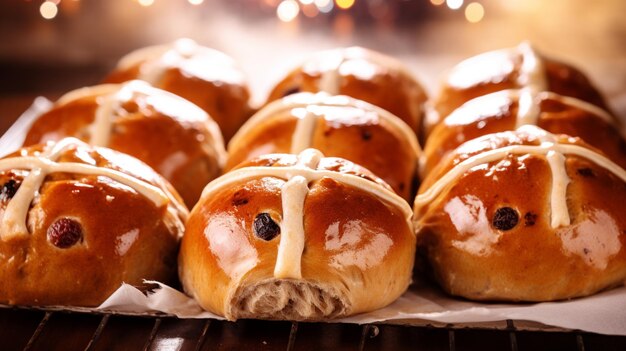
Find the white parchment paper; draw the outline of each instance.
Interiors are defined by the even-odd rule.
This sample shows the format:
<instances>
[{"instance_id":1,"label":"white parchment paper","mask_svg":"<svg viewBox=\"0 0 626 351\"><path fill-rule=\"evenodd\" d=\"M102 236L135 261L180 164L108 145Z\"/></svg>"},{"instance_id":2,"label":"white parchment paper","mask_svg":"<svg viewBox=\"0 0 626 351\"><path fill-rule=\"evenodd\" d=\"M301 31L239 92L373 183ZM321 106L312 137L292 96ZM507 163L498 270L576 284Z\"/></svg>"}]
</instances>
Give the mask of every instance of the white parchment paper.
<instances>
[{"instance_id":1,"label":"white parchment paper","mask_svg":"<svg viewBox=\"0 0 626 351\"><path fill-rule=\"evenodd\" d=\"M359 324L398 320L424 320L443 323L470 323L503 321L509 319L519 321L530 321L549 326L613 335L626 335L626 287L623 286L588 297L567 301L530 304L492 304L472 302L453 298L444 294L439 290L426 284L413 284L405 294L392 304L379 310L333 321ZM203 310L196 301L179 291L158 282L150 282L160 287L147 294L130 285L124 284L103 303L98 309L136 314L160 312L184 318L223 318ZM0 139L0 156L17 150L21 145L28 128L36 118L50 107L51 103L43 98L37 98L33 104Z\"/></svg>"},{"instance_id":2,"label":"white parchment paper","mask_svg":"<svg viewBox=\"0 0 626 351\"><path fill-rule=\"evenodd\" d=\"M508 319L515 320L532 321L546 325L568 329L576 329L603 334L618 335L626 335L626 287L623 286L588 297L568 301L527 304L476 303L449 297L437 289L425 284L413 284L408 291L392 304L382 309L332 321L359 324L399 320L423 320L444 323L470 323L503 321ZM127 284L122 285L117 291L98 308L102 309L133 313L144 312L162 312L184 318L224 318L203 310L196 301L179 291L158 282L150 282L161 286L146 296L136 288Z\"/></svg>"}]
</instances>

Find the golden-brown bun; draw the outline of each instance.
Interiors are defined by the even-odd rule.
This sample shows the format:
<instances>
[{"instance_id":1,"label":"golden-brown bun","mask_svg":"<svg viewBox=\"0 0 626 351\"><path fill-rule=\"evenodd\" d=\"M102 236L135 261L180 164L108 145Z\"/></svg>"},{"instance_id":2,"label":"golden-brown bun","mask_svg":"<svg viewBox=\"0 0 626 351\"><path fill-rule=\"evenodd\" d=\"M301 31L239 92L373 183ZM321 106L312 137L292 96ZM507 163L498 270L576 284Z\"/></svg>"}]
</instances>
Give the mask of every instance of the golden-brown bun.
<instances>
[{"instance_id":1,"label":"golden-brown bun","mask_svg":"<svg viewBox=\"0 0 626 351\"><path fill-rule=\"evenodd\" d=\"M253 112L249 105L250 92L244 75L231 58L221 52L205 47L200 46L190 39L181 39L171 44L147 47L132 52L120 60L117 67L105 78L104 83L120 83L135 79L145 80L154 86L178 95L194 103L207 112L219 124L226 143Z\"/></svg>"},{"instance_id":2,"label":"golden-brown bun","mask_svg":"<svg viewBox=\"0 0 626 351\"><path fill-rule=\"evenodd\" d=\"M29 145L51 141L55 141L67 136L72 136L95 145L109 147L138 158L153 168L167 179L173 185L189 207L194 205L205 185L220 174L225 158L225 152L221 135L215 122L202 110L188 101L175 95L159 89L151 87L146 82L133 81L122 84L114 84L102 85L76 90L65 95L47 112L34 122L27 135L24 144Z\"/></svg>"},{"instance_id":3,"label":"golden-brown bun","mask_svg":"<svg viewBox=\"0 0 626 351\"><path fill-rule=\"evenodd\" d=\"M169 184L145 164L129 156L108 149L92 147L70 137L59 142L25 148L0 160L0 253L0 303L24 305L55 305L98 306L124 282L131 284L141 284L144 278L167 282L175 282L177 245L184 229L183 222L188 212ZM37 184L38 173L42 171L41 186Z\"/></svg>"},{"instance_id":4,"label":"golden-brown bun","mask_svg":"<svg viewBox=\"0 0 626 351\"><path fill-rule=\"evenodd\" d=\"M569 135L582 138L587 143L601 150L611 159L622 167L626 167L626 142L621 131L621 126L617 125L611 115L596 106L571 97L566 97L550 92L544 92L533 94L523 90L503 90L470 100L454 111L433 129L424 149L422 166L419 171L422 177L430 172L448 152L467 141L487 134L516 129L520 125L529 123L540 127L552 133Z\"/></svg>"},{"instance_id":5,"label":"golden-brown bun","mask_svg":"<svg viewBox=\"0 0 626 351\"><path fill-rule=\"evenodd\" d=\"M415 251L415 238L410 220L412 209L383 182L366 170L342 159L324 158L318 150L308 149L298 155L267 155L245 163L209 184L189 218L179 254L179 276L186 292L192 296L206 309L229 319L246 318L313 320L341 317L380 308L392 302L404 292L410 283Z\"/></svg>"},{"instance_id":6,"label":"golden-brown bun","mask_svg":"<svg viewBox=\"0 0 626 351\"><path fill-rule=\"evenodd\" d=\"M268 103L297 92L318 92L323 91L333 95L347 95L365 101L382 108L397 116L406 123L419 135L424 111L424 104L427 98L425 91L402 64L394 59L377 52L358 47L351 47L320 52L302 65L291 72L272 90L268 98Z\"/></svg>"},{"instance_id":7,"label":"golden-brown bun","mask_svg":"<svg viewBox=\"0 0 626 351\"><path fill-rule=\"evenodd\" d=\"M394 191L410 202L416 190L413 186L417 173L417 159L420 153L419 143L411 129L397 117L386 111L364 102L344 96L330 96L324 93L298 93L274 102L262 109L245 124L230 142L228 159L225 169L230 169L245 160L265 154L274 153L289 153L296 154L307 148L314 148L329 156L345 158L366 168L381 178L392 187Z\"/></svg>"},{"instance_id":8,"label":"golden-brown bun","mask_svg":"<svg viewBox=\"0 0 626 351\"><path fill-rule=\"evenodd\" d=\"M416 226L419 250L425 253L437 279L445 290L451 294L478 300L544 301L565 299L588 295L623 283L626 276L626 219L624 215L626 192L626 171L599 154L576 138L552 135L536 127L526 126L515 131L487 135L461 145L430 173L423 183L415 203Z\"/></svg>"},{"instance_id":9,"label":"golden-brown bun","mask_svg":"<svg viewBox=\"0 0 626 351\"><path fill-rule=\"evenodd\" d=\"M574 97L608 110L607 105L600 93L583 73L577 69L565 63L548 58L537 52L527 43L523 43L516 47L493 51L472 57L460 63L451 70L443 80L439 91L433 102L436 113L429 114L425 122L425 129L428 134L435 125L453 111L464 103L474 98L501 90L533 87L540 91L551 91L566 96Z\"/></svg>"}]
</instances>

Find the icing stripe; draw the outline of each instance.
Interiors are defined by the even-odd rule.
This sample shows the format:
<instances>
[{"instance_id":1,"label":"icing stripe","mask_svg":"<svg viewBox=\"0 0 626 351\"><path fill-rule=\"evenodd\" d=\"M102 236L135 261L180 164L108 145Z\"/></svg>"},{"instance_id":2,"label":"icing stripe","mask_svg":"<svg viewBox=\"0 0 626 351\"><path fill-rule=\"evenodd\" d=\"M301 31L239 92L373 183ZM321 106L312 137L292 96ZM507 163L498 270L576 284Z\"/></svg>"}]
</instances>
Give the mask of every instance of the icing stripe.
<instances>
[{"instance_id":1,"label":"icing stripe","mask_svg":"<svg viewBox=\"0 0 626 351\"><path fill-rule=\"evenodd\" d=\"M41 186L47 174L41 169L33 169L23 181L18 190L6 207L0 228L0 238L5 241L18 236L28 235L28 231L26 221L28 212L30 208L30 204Z\"/></svg>"},{"instance_id":2,"label":"icing stripe","mask_svg":"<svg viewBox=\"0 0 626 351\"><path fill-rule=\"evenodd\" d=\"M89 128L91 130L89 143L93 145L98 146L107 146L109 142L111 131L111 127L116 110L120 108L121 103L117 98L117 94L104 96L95 113L94 121Z\"/></svg>"},{"instance_id":3,"label":"icing stripe","mask_svg":"<svg viewBox=\"0 0 626 351\"><path fill-rule=\"evenodd\" d=\"M119 89L120 84L101 84L96 86L86 87L82 88L71 91L65 94L55 102L55 106L61 106L76 100L82 99L87 97L100 96L112 94Z\"/></svg>"},{"instance_id":4,"label":"icing stripe","mask_svg":"<svg viewBox=\"0 0 626 351\"><path fill-rule=\"evenodd\" d=\"M313 134L315 130L317 119L320 117L308 110L303 118L298 119L294 132L292 136L290 154L297 154L312 146L312 140Z\"/></svg>"},{"instance_id":5,"label":"icing stripe","mask_svg":"<svg viewBox=\"0 0 626 351\"><path fill-rule=\"evenodd\" d=\"M317 170L307 169L300 166L290 166L288 167L247 167L234 170L216 179L207 185L203 191L202 196L204 198L221 188L230 186L241 181L263 177L274 177L284 179L289 179L295 176L302 176L310 182L327 177L369 193L377 197L395 207L400 209L405 216L407 223L411 224L412 211L407 202L390 190L374 182L355 175L335 172L326 170Z\"/></svg>"},{"instance_id":6,"label":"icing stripe","mask_svg":"<svg viewBox=\"0 0 626 351\"><path fill-rule=\"evenodd\" d=\"M14 157L0 160L0 171L12 169L32 169L45 171L45 173L72 173L90 175L101 175L133 188L156 205L159 206L166 204L169 200L163 191L157 187L149 183L117 170L80 163L68 162L58 163L36 157Z\"/></svg>"},{"instance_id":7,"label":"icing stripe","mask_svg":"<svg viewBox=\"0 0 626 351\"><path fill-rule=\"evenodd\" d=\"M541 111L540 106L537 99L537 92L532 88L524 88L519 91L518 100L518 109L516 119L516 128L517 128L523 125L536 125L538 121Z\"/></svg>"},{"instance_id":8,"label":"icing stripe","mask_svg":"<svg viewBox=\"0 0 626 351\"><path fill-rule=\"evenodd\" d=\"M344 62L345 58L342 58L335 67L332 68L323 72L318 82L318 87L319 91L325 92L331 95L338 95L340 92L341 81L341 77L339 71L340 66Z\"/></svg>"},{"instance_id":9,"label":"icing stripe","mask_svg":"<svg viewBox=\"0 0 626 351\"><path fill-rule=\"evenodd\" d=\"M520 68L520 72L517 79L517 83L521 86L526 87L530 87L538 91L547 90L548 87L546 73L543 61L537 54L531 45L527 42L522 42L516 49L522 56L522 64Z\"/></svg>"},{"instance_id":10,"label":"icing stripe","mask_svg":"<svg viewBox=\"0 0 626 351\"><path fill-rule=\"evenodd\" d=\"M324 156L319 150L313 149L308 149L301 152L298 156L298 160L296 166L307 167L307 168L316 169L319 163Z\"/></svg>"},{"instance_id":11,"label":"icing stripe","mask_svg":"<svg viewBox=\"0 0 626 351\"><path fill-rule=\"evenodd\" d=\"M541 110L541 100L553 100L586 112L605 121L613 125L615 124L614 118L607 112L601 108L577 98L564 96L553 92L545 91L540 92L532 88L524 88L517 90L510 91L510 96L518 99L518 107L516 127L524 125L536 125L540 116Z\"/></svg>"},{"instance_id":12,"label":"icing stripe","mask_svg":"<svg viewBox=\"0 0 626 351\"><path fill-rule=\"evenodd\" d=\"M568 144L554 144L545 142L538 146L522 145L513 145L487 151L469 158L461 162L451 169L423 193L418 195L415 200L414 205L416 215L420 212L421 208L432 202L441 193L454 181L459 178L466 172L475 166L488 163L502 159L509 154L535 154L546 155L551 152L555 153L576 155L587 159L604 168L615 175L626 183L626 171L615 163L604 156L584 147ZM553 188L556 185L557 190L551 189L552 226L566 222L564 219L567 215L567 222L569 222L569 214L563 212L567 212L566 199L557 198L566 196L564 189L567 185L564 176L567 177L565 170L555 172L550 166L553 173ZM564 157L556 160L562 164L565 160Z\"/></svg>"},{"instance_id":13,"label":"icing stripe","mask_svg":"<svg viewBox=\"0 0 626 351\"><path fill-rule=\"evenodd\" d=\"M90 127L91 131L90 144L97 146L108 146L112 129L112 125L117 112L123 103L132 100L134 94L150 86L144 82L135 80L118 85L118 90L106 96L102 96L102 101L100 102L95 114L94 121Z\"/></svg>"},{"instance_id":14,"label":"icing stripe","mask_svg":"<svg viewBox=\"0 0 626 351\"><path fill-rule=\"evenodd\" d=\"M518 108L516 127L524 125L536 125L541 111L537 99L537 93L548 89L545 67L542 60L528 42L522 42L516 49L522 56L522 63L517 80L517 84L523 88L519 91Z\"/></svg>"},{"instance_id":15,"label":"icing stripe","mask_svg":"<svg viewBox=\"0 0 626 351\"><path fill-rule=\"evenodd\" d=\"M590 113L604 120L609 123L614 124L614 118L607 112L603 109L597 106L582 100L572 97L565 96L552 92L545 91L540 93L542 97L544 96L548 99L554 100Z\"/></svg>"},{"instance_id":16,"label":"icing stripe","mask_svg":"<svg viewBox=\"0 0 626 351\"><path fill-rule=\"evenodd\" d=\"M360 109L364 111L374 111L380 119L385 121L402 134L409 143L416 157L420 155L422 151L417 141L415 134L406 123L396 116L386 110L357 99L352 98L345 96L332 96L322 93L315 94L305 93L300 93L273 102L268 105L259 111L246 122L233 137L229 143L228 148L232 149L234 145L244 142L245 136L249 134L257 125L266 120L278 117L279 114L297 108L306 108L310 106L339 107L351 107ZM316 117L322 118L325 116L315 114Z\"/></svg>"},{"instance_id":17,"label":"icing stripe","mask_svg":"<svg viewBox=\"0 0 626 351\"><path fill-rule=\"evenodd\" d=\"M339 73L340 66L346 61L355 60L365 60L390 70L395 70L413 80L414 80L412 73L409 70L402 62L394 58L375 51L370 50L359 47L350 47L319 52L301 66L315 65L326 60L334 59L338 61L333 65L331 69L322 72L322 76L318 82L318 89L329 93L332 95L338 95L340 86L341 75Z\"/></svg>"},{"instance_id":18,"label":"icing stripe","mask_svg":"<svg viewBox=\"0 0 626 351\"><path fill-rule=\"evenodd\" d=\"M162 66L166 63L163 59L166 55L171 54L177 55L180 60L194 56L199 51L199 47L197 43L190 39L180 39L170 44L146 47L135 51L128 54L121 59L120 60L117 66L118 70L126 70L145 62L159 62L153 67L151 67L149 71L155 71L153 72L147 72L142 68L139 76L154 77L160 76L158 71L167 68Z\"/></svg>"},{"instance_id":19,"label":"icing stripe","mask_svg":"<svg viewBox=\"0 0 626 351\"><path fill-rule=\"evenodd\" d=\"M29 233L27 228L26 219L31 203L36 196L46 177L49 173L69 173L104 176L130 187L151 201L158 207L166 205L170 202L176 206L183 218L186 217L187 212L171 193L167 190L164 191L149 183L116 170L81 163L65 162L60 163L54 162L62 153L72 146L83 146L87 145L73 138L66 138L56 144L49 145L39 157L31 156L6 158L0 160L0 171L15 169L31 169L30 173L24 179L18 190L7 206L0 224L0 239L6 240ZM180 218L174 211L168 208L175 218Z\"/></svg>"},{"instance_id":20,"label":"icing stripe","mask_svg":"<svg viewBox=\"0 0 626 351\"><path fill-rule=\"evenodd\" d=\"M280 167L247 167L234 170L213 181L206 186L202 194L202 199L207 198L214 191L246 180L263 177L275 177L287 180L281 190L281 196L283 219L280 226L281 234L274 272L274 277L278 279L301 279L301 260L305 242L304 219L304 202L309 191L308 183L324 178L329 178L367 192L393 205L404 213L407 224L412 228L412 212L410 206L401 198L392 191L385 188L381 185L355 175L316 169L324 155L317 149L306 149L298 155L296 164L292 166Z\"/></svg>"},{"instance_id":21,"label":"icing stripe","mask_svg":"<svg viewBox=\"0 0 626 351\"><path fill-rule=\"evenodd\" d=\"M130 101L135 93L141 92L150 87L146 82L135 80L120 84L106 84L83 88L72 91L61 97L55 104L58 107L76 100L94 96L98 98L96 102L98 106L95 112L94 120L89 127L90 133L89 143L96 146L107 146L109 142L112 129L112 125L117 111L123 103Z\"/></svg>"},{"instance_id":22,"label":"icing stripe","mask_svg":"<svg viewBox=\"0 0 626 351\"><path fill-rule=\"evenodd\" d=\"M170 46L166 46L159 57L154 57L150 60L144 61L144 64L140 68L138 79L148 82L152 85L156 85L161 79L167 70L171 67L179 67L182 62L189 59L198 53L199 47L194 41L187 39L182 39L175 42Z\"/></svg>"},{"instance_id":23,"label":"icing stripe","mask_svg":"<svg viewBox=\"0 0 626 351\"><path fill-rule=\"evenodd\" d=\"M570 181L566 171L565 164L566 159L563 154L551 150L547 153L546 157L552 173L551 198L551 227L556 228L569 225L570 223L570 219L567 204L567 187Z\"/></svg>"},{"instance_id":24,"label":"icing stripe","mask_svg":"<svg viewBox=\"0 0 626 351\"><path fill-rule=\"evenodd\" d=\"M17 236L28 235L28 230L26 222L28 212L30 208L30 204L38 192L47 174L43 168L39 158L34 157L24 158L18 158L14 157L0 160L0 169L2 170L18 168L18 165L12 165L12 163L17 163L32 170L25 178L11 200L7 205L0 226L0 239L4 240L8 240ZM55 144L50 144L46 146L42 152L40 157L48 160L55 160L60 156L62 152L74 145L85 145L83 142L73 138L66 138Z\"/></svg>"},{"instance_id":25,"label":"icing stripe","mask_svg":"<svg viewBox=\"0 0 626 351\"><path fill-rule=\"evenodd\" d=\"M280 239L274 272L274 277L278 279L301 279L301 260L305 241L304 222L304 202L309 190L307 179L301 176L295 176L288 180L281 189L283 215L283 219L280 226L281 230Z\"/></svg>"},{"instance_id":26,"label":"icing stripe","mask_svg":"<svg viewBox=\"0 0 626 351\"><path fill-rule=\"evenodd\" d=\"M227 55L217 50L202 46L190 39L184 38L176 41L170 44L164 45L151 46L136 50L128 54L119 61L117 67L117 71L126 71L138 66L139 70L137 78L148 82L156 86L168 69L173 68L177 68L185 71L189 61L199 60L204 61L218 62L222 67L236 67L234 60ZM205 66L205 63L197 62L201 66ZM195 76L192 72L190 75Z\"/></svg>"}]
</instances>

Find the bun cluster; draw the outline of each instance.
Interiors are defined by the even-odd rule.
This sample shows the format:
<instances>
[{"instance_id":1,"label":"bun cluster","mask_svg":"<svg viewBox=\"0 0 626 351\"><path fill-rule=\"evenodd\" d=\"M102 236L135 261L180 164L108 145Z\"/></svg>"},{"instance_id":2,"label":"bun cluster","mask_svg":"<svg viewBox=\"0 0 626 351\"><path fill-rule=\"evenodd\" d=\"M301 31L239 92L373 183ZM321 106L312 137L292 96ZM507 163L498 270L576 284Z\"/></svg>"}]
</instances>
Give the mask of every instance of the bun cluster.
<instances>
[{"instance_id":1,"label":"bun cluster","mask_svg":"<svg viewBox=\"0 0 626 351\"><path fill-rule=\"evenodd\" d=\"M541 54L528 44L471 57L451 70L430 102L422 86L400 62L380 53L357 47L319 52L290 72L273 87L265 104L253 114L245 77L230 57L186 39L171 44L140 49L124 57L102 84L69 92L31 126L23 149L0 160L0 280L0 303L36 305L98 305L123 282L139 284L143 278L172 282L177 272L183 289L204 308L232 320L240 318L323 320L384 308L404 293L413 280L432 276L447 293L474 300L547 301L585 296L622 283L626 278L626 220L623 215L626 196L626 144L621 124L583 73L568 65Z\"/></svg>"},{"instance_id":2,"label":"bun cluster","mask_svg":"<svg viewBox=\"0 0 626 351\"><path fill-rule=\"evenodd\" d=\"M436 112L431 115L428 138L420 161L422 182L414 207L419 250L424 254L435 278L448 293L475 300L549 301L585 296L623 283L626 277L626 224L622 215L626 198L626 146L622 126L606 106L600 94L582 73L569 65L546 57L525 43L515 48L486 53L469 59L454 67L445 79L434 101Z\"/></svg>"}]
</instances>

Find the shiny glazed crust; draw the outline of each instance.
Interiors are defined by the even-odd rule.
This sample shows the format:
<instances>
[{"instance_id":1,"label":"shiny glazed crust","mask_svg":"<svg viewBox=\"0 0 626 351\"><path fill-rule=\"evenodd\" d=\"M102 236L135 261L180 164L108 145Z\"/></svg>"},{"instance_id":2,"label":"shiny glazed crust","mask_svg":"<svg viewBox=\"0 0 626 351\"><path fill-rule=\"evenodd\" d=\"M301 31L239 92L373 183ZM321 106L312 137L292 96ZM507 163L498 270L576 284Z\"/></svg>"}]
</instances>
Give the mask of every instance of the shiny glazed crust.
<instances>
[{"instance_id":1,"label":"shiny glazed crust","mask_svg":"<svg viewBox=\"0 0 626 351\"><path fill-rule=\"evenodd\" d=\"M417 222L418 250L426 256L437 280L448 293L476 300L541 301L566 299L583 296L623 283L626 276L626 219L623 215L626 196L626 182L596 161L574 155L566 155L564 166L569 179L565 202L571 224L554 227L551 223L551 217L556 215L551 206L551 193L554 176L545 155L538 154L507 154L504 158L472 168L450 184L428 205L415 207ZM434 183L462 161L490 150L513 145L540 145L536 134L517 131L492 134L465 143L444 159L441 165L433 170L422 184L419 194L424 194ZM496 213L506 207L513 209L519 221L509 229L497 225ZM557 138L560 144L586 146L577 139L561 136ZM512 225L507 219L503 225Z\"/></svg>"},{"instance_id":2,"label":"shiny glazed crust","mask_svg":"<svg viewBox=\"0 0 626 351\"><path fill-rule=\"evenodd\" d=\"M144 278L173 283L175 277L175 266L178 241L183 231L183 221L187 215L186 209L180 210L171 202L166 205L158 206L132 188L103 176L67 173L49 173L30 206L27 223L30 233L10 238L3 232L0 242L0 303L22 305L49 305L96 306L100 304L124 282L139 285ZM94 165L119 171L169 192L175 201L179 201L172 188L158 175L144 164L128 156L103 148L96 149L84 145L63 152L57 163L73 162ZM54 222L62 218L68 218L79 223L82 229L82 236L75 245L65 248L61 248L52 244L49 235ZM0 216L6 221L9 202L16 200L6 195L6 184L11 180L21 183L30 172L25 170L14 169L0 172L0 185L4 185L0 203ZM43 149L41 145L19 150L20 156L34 156ZM16 153L5 158L16 157Z\"/></svg>"},{"instance_id":3,"label":"shiny glazed crust","mask_svg":"<svg viewBox=\"0 0 626 351\"><path fill-rule=\"evenodd\" d=\"M190 57L167 62L161 75L155 78L151 84L156 87L178 95L194 103L208 113L218 123L226 143L244 122L252 115L253 111L249 104L250 94L247 82L242 71L235 65L231 58L222 53L203 47L198 47L198 53ZM163 58L168 51L164 51L159 55L135 60L129 65L119 65L104 79L104 83L120 83L135 79L141 79L141 72ZM128 56L139 54L140 50L150 50L154 48L149 47L132 52ZM210 54L202 54L207 50Z\"/></svg>"},{"instance_id":4,"label":"shiny glazed crust","mask_svg":"<svg viewBox=\"0 0 626 351\"><path fill-rule=\"evenodd\" d=\"M347 95L382 108L396 115L411 127L419 137L421 130L422 119L424 112L424 104L427 98L425 91L400 62L377 52L358 47L351 47L320 52L302 65L292 71L276 85L269 95L268 102L276 100L296 92L317 92L324 91L321 81L324 75L336 70L336 76L337 91L332 92L326 91L332 95Z\"/></svg>"},{"instance_id":5,"label":"shiny glazed crust","mask_svg":"<svg viewBox=\"0 0 626 351\"><path fill-rule=\"evenodd\" d=\"M474 98L501 90L522 88L527 86L519 81L523 64L524 56L518 47L487 52L470 58L458 64L443 78L440 89L433 102L436 113L430 114L426 121L426 132L430 132L435 125L464 103ZM536 53L543 66L541 73L545 77L547 85L544 90L551 91L566 96L570 96L593 104L607 110L607 105L600 93L583 73L574 67Z\"/></svg>"},{"instance_id":6,"label":"shiny glazed crust","mask_svg":"<svg viewBox=\"0 0 626 351\"><path fill-rule=\"evenodd\" d=\"M51 141L55 141L67 136L77 137L89 143L97 133L110 132L110 136L104 146L132 155L146 163L162 175L173 185L189 207L194 205L205 185L220 174L225 157L225 153L221 135L215 123L205 112L180 97L138 81L134 81L118 85L103 85L80 89L70 93L57 102L52 109L35 121L28 132L24 145L30 145ZM130 93L130 99L121 102L119 108L111 110L110 125L94 132L98 110L104 108L106 97L121 91L126 88Z\"/></svg>"},{"instance_id":7,"label":"shiny glazed crust","mask_svg":"<svg viewBox=\"0 0 626 351\"><path fill-rule=\"evenodd\" d=\"M333 97L323 94L298 93L284 98L267 106L252 117L249 121L231 141L228 150L229 155L225 170L231 169L243 161L268 153L296 153L302 150L294 150L293 140L305 147L316 148L328 156L345 158L368 169L388 183L397 194L410 201L416 190L413 186L416 180L417 168L417 159L421 151L415 136L407 126L395 116L372 105L347 97ZM313 114L314 121L303 135L295 135L298 124L306 124L307 113ZM310 137L310 141L305 144L302 140Z\"/></svg>"},{"instance_id":8,"label":"shiny glazed crust","mask_svg":"<svg viewBox=\"0 0 626 351\"><path fill-rule=\"evenodd\" d=\"M410 283L415 249L415 238L404 211L385 202L368 192L327 177L311 182L303 205L304 249L301 258L301 278L276 278L275 273L283 232L267 242L255 236L253 228L255 218L260 212L269 213L278 224L286 220L281 198L287 180L272 176L256 176L205 193L191 214L181 246L179 257L179 275L185 291L199 301L204 308L232 320L239 318L318 320L340 317L376 309L391 303L404 292ZM347 174L353 174L371 181L372 187L385 187L383 182L365 170L341 159L324 158L316 168ZM242 165L235 171L261 167L274 170L293 165L297 162L295 155L267 155ZM223 175L228 178L233 172Z\"/></svg>"},{"instance_id":9,"label":"shiny glazed crust","mask_svg":"<svg viewBox=\"0 0 626 351\"><path fill-rule=\"evenodd\" d=\"M464 142L487 134L517 129L521 90L504 90L472 99L455 110L437 126L432 131L424 149L422 164L420 171L422 178L441 162L442 158ZM554 134L565 134L583 139L587 143L597 148L622 167L626 168L626 141L620 130L621 126L614 123L612 116L597 107L576 99L564 97L555 93L544 92L535 94L533 103L539 110L534 124Z\"/></svg>"}]
</instances>

